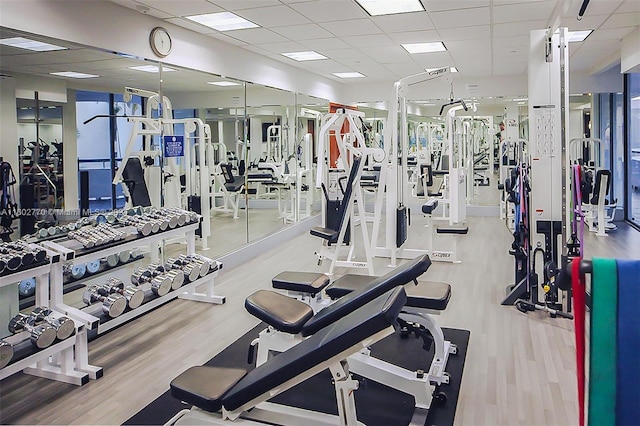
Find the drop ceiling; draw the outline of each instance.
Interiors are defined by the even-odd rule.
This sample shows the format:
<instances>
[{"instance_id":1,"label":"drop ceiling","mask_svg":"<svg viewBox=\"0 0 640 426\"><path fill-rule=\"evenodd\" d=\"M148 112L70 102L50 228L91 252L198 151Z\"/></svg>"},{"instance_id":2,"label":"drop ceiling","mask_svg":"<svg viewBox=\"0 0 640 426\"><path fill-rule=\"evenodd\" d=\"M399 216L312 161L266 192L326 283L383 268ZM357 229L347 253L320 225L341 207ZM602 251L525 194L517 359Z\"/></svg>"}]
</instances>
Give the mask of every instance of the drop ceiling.
<instances>
[{"instance_id":1,"label":"drop ceiling","mask_svg":"<svg viewBox=\"0 0 640 426\"><path fill-rule=\"evenodd\" d=\"M371 17L353 0L111 0L118 4L230 43L260 54L339 81L334 72L360 72L367 77L356 80L354 84L376 81L394 81L402 77L420 72L427 68L454 66L465 76L498 76L523 74L527 67L529 30L547 27L564 2L541 0L421 0L426 11ZM560 23L571 30L594 29L593 33L583 42L570 44L571 70L591 73L611 64L611 54L620 51L620 40L640 25L640 0L591 0L581 21L576 19L582 0L572 0ZM192 22L185 16L229 11L257 24L259 28L220 32ZM412 55L400 47L401 43L428 42L443 41L447 52L416 54ZM283 57L283 52L314 50L326 56L327 60L299 62Z\"/></svg>"}]
</instances>

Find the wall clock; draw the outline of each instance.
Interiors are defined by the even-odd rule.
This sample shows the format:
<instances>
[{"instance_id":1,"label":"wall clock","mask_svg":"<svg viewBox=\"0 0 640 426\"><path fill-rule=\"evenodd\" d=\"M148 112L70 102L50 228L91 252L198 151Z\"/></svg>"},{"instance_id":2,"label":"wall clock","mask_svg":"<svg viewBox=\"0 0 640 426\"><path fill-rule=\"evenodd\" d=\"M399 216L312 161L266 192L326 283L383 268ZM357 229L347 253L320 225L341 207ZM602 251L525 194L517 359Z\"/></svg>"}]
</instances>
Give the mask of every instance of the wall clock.
<instances>
[{"instance_id":1,"label":"wall clock","mask_svg":"<svg viewBox=\"0 0 640 426\"><path fill-rule=\"evenodd\" d=\"M170 36L168 32L165 28L161 27L156 27L151 31L150 36L150 45L154 53L158 56L163 58L167 56L171 52L172 46L172 41Z\"/></svg>"}]
</instances>

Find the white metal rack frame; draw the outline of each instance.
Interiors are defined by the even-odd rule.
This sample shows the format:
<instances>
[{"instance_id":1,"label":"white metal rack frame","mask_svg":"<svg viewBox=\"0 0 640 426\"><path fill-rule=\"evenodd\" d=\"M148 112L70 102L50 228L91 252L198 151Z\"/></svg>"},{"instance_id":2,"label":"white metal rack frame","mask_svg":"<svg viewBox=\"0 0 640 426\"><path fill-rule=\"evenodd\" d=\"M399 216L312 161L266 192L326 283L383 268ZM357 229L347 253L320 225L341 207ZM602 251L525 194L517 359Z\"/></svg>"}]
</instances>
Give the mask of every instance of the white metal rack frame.
<instances>
[{"instance_id":1,"label":"white metal rack frame","mask_svg":"<svg viewBox=\"0 0 640 426\"><path fill-rule=\"evenodd\" d=\"M82 386L88 382L89 377L88 373L79 368L77 355L78 351L77 344L79 340L79 336L86 335L85 325L80 321L74 320L76 326L75 335L29 355L22 359L11 362L0 371L0 380L22 371L27 374ZM36 306L48 306L51 310L49 288L51 273L55 266L61 265L59 254L48 250L49 262L39 266L22 270L12 274L5 275L0 277L0 286L14 285L24 279L35 277L36 283L36 289L35 300ZM16 347L29 338L29 332L21 332L3 339ZM96 376L101 376L102 368L96 368ZM53 312L52 317L60 316L60 312Z\"/></svg>"},{"instance_id":2,"label":"white metal rack frame","mask_svg":"<svg viewBox=\"0 0 640 426\"><path fill-rule=\"evenodd\" d=\"M74 260L81 262L88 262L127 250L147 245L154 245L165 239L181 237L186 237L186 253L195 253L195 233L199 224L195 223L144 237L132 239L125 239L121 244L108 246L101 250L93 250L83 254L81 249L76 256L76 251L72 247L77 246L74 241L63 244L52 242L43 243L47 248L60 254L62 261L52 265L51 272L51 307L86 326L82 333L77 333L76 355L76 362L80 370L87 372L93 380L102 377L102 369L88 364L88 347L87 330L97 329L98 335L127 322L171 300L178 298L217 304L223 304L226 300L224 296L215 295L214 280L223 264L216 261L217 266L216 270L201 278L185 285L160 297L153 298L136 309L130 310L116 318L101 323L100 318L83 309L79 309L65 304L63 300L63 261ZM198 287L204 287L204 292L197 292Z\"/></svg>"}]
</instances>

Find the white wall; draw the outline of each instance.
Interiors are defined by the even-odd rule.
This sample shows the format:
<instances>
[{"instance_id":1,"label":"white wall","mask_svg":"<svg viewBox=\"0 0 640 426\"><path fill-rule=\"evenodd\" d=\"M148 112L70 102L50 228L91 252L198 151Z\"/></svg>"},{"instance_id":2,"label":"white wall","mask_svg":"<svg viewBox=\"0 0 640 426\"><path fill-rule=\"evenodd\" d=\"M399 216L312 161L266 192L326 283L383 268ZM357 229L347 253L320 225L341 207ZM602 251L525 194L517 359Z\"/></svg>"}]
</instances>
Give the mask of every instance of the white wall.
<instances>
[{"instance_id":1,"label":"white wall","mask_svg":"<svg viewBox=\"0 0 640 426\"><path fill-rule=\"evenodd\" d=\"M15 78L7 76L0 76L0 156L6 161L10 163L17 177L18 171L18 153L17 146L18 142L17 119L17 115L15 95Z\"/></svg>"},{"instance_id":2,"label":"white wall","mask_svg":"<svg viewBox=\"0 0 640 426\"><path fill-rule=\"evenodd\" d=\"M640 29L636 29L636 30L624 38L621 43L621 72L623 73L640 72Z\"/></svg>"}]
</instances>

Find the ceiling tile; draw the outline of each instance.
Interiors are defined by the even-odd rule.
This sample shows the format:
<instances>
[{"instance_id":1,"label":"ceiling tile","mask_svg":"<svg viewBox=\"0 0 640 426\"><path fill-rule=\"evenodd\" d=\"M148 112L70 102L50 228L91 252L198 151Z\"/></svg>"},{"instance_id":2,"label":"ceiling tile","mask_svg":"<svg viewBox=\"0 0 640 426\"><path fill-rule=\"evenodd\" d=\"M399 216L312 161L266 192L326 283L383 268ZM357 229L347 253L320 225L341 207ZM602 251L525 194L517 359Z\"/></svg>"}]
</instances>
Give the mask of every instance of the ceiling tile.
<instances>
[{"instance_id":1,"label":"ceiling tile","mask_svg":"<svg viewBox=\"0 0 640 426\"><path fill-rule=\"evenodd\" d=\"M477 51L482 50L491 50L491 39L487 38L487 39L470 40L460 41L451 41L446 44L447 50L453 54L454 53L460 54L469 52L470 54Z\"/></svg>"},{"instance_id":2,"label":"ceiling tile","mask_svg":"<svg viewBox=\"0 0 640 426\"><path fill-rule=\"evenodd\" d=\"M401 44L408 43L431 42L438 41L442 41L441 37L437 31L418 31L414 32L393 33L388 35L391 39Z\"/></svg>"},{"instance_id":3,"label":"ceiling tile","mask_svg":"<svg viewBox=\"0 0 640 426\"><path fill-rule=\"evenodd\" d=\"M164 19L172 17L173 15L148 6L132 0L113 0L111 1L118 4L140 12L141 14L141 8L146 8L145 14L159 18ZM151 3L150 1L146 3Z\"/></svg>"},{"instance_id":4,"label":"ceiling tile","mask_svg":"<svg viewBox=\"0 0 640 426\"><path fill-rule=\"evenodd\" d=\"M425 7L428 12L442 11L460 9L482 7L489 6L490 4L489 0L424 0L423 3Z\"/></svg>"},{"instance_id":5,"label":"ceiling tile","mask_svg":"<svg viewBox=\"0 0 640 426\"><path fill-rule=\"evenodd\" d=\"M302 51L307 50L304 46L298 43L294 42L282 42L278 43L257 44L253 46L258 50L253 50L259 53L265 53L267 52L279 54L284 53Z\"/></svg>"},{"instance_id":6,"label":"ceiling tile","mask_svg":"<svg viewBox=\"0 0 640 426\"><path fill-rule=\"evenodd\" d=\"M370 47L395 46L401 48L398 43L390 39L387 35L383 34L378 34L374 35L354 36L343 38L347 43L354 47Z\"/></svg>"},{"instance_id":7,"label":"ceiling tile","mask_svg":"<svg viewBox=\"0 0 640 426\"><path fill-rule=\"evenodd\" d=\"M178 1L172 0L144 0L139 2L145 5L165 12L175 17L219 12L224 10L217 6L204 0L182 0Z\"/></svg>"},{"instance_id":8,"label":"ceiling tile","mask_svg":"<svg viewBox=\"0 0 640 426\"><path fill-rule=\"evenodd\" d=\"M437 29L444 28L452 28L468 26L473 26L490 24L490 7L482 7L480 8L464 9L429 13L432 21Z\"/></svg>"},{"instance_id":9,"label":"ceiling tile","mask_svg":"<svg viewBox=\"0 0 640 426\"><path fill-rule=\"evenodd\" d=\"M230 11L234 11L246 9L280 5L282 3L277 0L209 0L210 2L215 4L224 9Z\"/></svg>"},{"instance_id":10,"label":"ceiling tile","mask_svg":"<svg viewBox=\"0 0 640 426\"><path fill-rule=\"evenodd\" d=\"M476 26L464 27L448 29L442 29L438 30L438 31L442 38L442 41L447 42L447 41L470 40L484 38L489 38L491 33L490 29L490 25L482 25L480 26Z\"/></svg>"},{"instance_id":11,"label":"ceiling tile","mask_svg":"<svg viewBox=\"0 0 640 426\"><path fill-rule=\"evenodd\" d=\"M613 13L623 2L623 0L606 0L604 1L593 1L589 2L588 6L585 12L584 17L599 15L609 15ZM577 1L573 1L566 15L571 17L576 18L581 7L583 3L581 0L579 1L575 0Z\"/></svg>"},{"instance_id":12,"label":"ceiling tile","mask_svg":"<svg viewBox=\"0 0 640 426\"><path fill-rule=\"evenodd\" d=\"M546 28L547 22L546 20L536 20L532 21L526 21L515 23L507 23L497 24L493 25L493 37L500 37L521 36L524 34L528 35L530 30L542 29Z\"/></svg>"},{"instance_id":13,"label":"ceiling tile","mask_svg":"<svg viewBox=\"0 0 640 426\"><path fill-rule=\"evenodd\" d=\"M530 2L535 3L533 2L547 1L545 0L493 0L493 5L495 6L508 4L521 3Z\"/></svg>"},{"instance_id":14,"label":"ceiling tile","mask_svg":"<svg viewBox=\"0 0 640 426\"><path fill-rule=\"evenodd\" d=\"M273 31L283 36L293 40L303 40L321 38L328 38L333 36L332 34L316 24L305 24L301 25L281 26L273 29Z\"/></svg>"},{"instance_id":15,"label":"ceiling tile","mask_svg":"<svg viewBox=\"0 0 640 426\"><path fill-rule=\"evenodd\" d=\"M226 31L225 34L236 39L252 44L263 43L271 43L287 41L287 39L265 28L253 28L249 29Z\"/></svg>"},{"instance_id":16,"label":"ceiling tile","mask_svg":"<svg viewBox=\"0 0 640 426\"><path fill-rule=\"evenodd\" d=\"M243 46L247 44L246 42L234 38L219 32L213 32L215 33L206 34L210 37L218 39L233 45L239 46Z\"/></svg>"},{"instance_id":17,"label":"ceiling tile","mask_svg":"<svg viewBox=\"0 0 640 426\"><path fill-rule=\"evenodd\" d=\"M281 26L303 24L307 24L311 22L310 20L295 11L289 7L284 5L279 6L263 7L243 10L237 14L257 24L267 28Z\"/></svg>"},{"instance_id":18,"label":"ceiling tile","mask_svg":"<svg viewBox=\"0 0 640 426\"><path fill-rule=\"evenodd\" d=\"M555 1L538 1L540 2L528 3L522 3L509 5L495 6L493 7L492 18L494 24L499 23L506 23L522 21L537 20L549 20L556 3Z\"/></svg>"},{"instance_id":19,"label":"ceiling tile","mask_svg":"<svg viewBox=\"0 0 640 426\"><path fill-rule=\"evenodd\" d=\"M397 62L405 62L411 59L409 53L405 49L400 46L378 46L374 47L361 48L360 50L367 55L375 59L382 64Z\"/></svg>"},{"instance_id":20,"label":"ceiling tile","mask_svg":"<svg viewBox=\"0 0 640 426\"><path fill-rule=\"evenodd\" d=\"M309 40L301 40L300 43L305 46L311 49L316 51L332 49L344 49L352 47L341 39L336 37L332 37L330 38L317 39Z\"/></svg>"},{"instance_id":21,"label":"ceiling tile","mask_svg":"<svg viewBox=\"0 0 640 426\"><path fill-rule=\"evenodd\" d=\"M507 37L493 38L493 46L496 51L508 50L510 48L522 48L529 49L530 44L528 34L527 36Z\"/></svg>"},{"instance_id":22,"label":"ceiling tile","mask_svg":"<svg viewBox=\"0 0 640 426\"><path fill-rule=\"evenodd\" d=\"M611 52L618 50L620 48L618 40L591 40L588 37L582 44L581 52L590 51L598 51L603 52L607 50ZM595 63L595 57L594 60Z\"/></svg>"},{"instance_id":23,"label":"ceiling tile","mask_svg":"<svg viewBox=\"0 0 640 426\"><path fill-rule=\"evenodd\" d=\"M609 15L584 16L582 20L578 21L574 15L565 17L562 21L562 25L568 27L572 31L582 30L595 29L599 27L608 19Z\"/></svg>"},{"instance_id":24,"label":"ceiling tile","mask_svg":"<svg viewBox=\"0 0 640 426\"><path fill-rule=\"evenodd\" d=\"M615 28L633 26L637 27L640 23L640 13L632 13L620 14L616 13L616 14L611 15L611 17L605 21L605 23L600 27L604 29Z\"/></svg>"},{"instance_id":25,"label":"ceiling tile","mask_svg":"<svg viewBox=\"0 0 640 426\"><path fill-rule=\"evenodd\" d=\"M616 10L616 13L640 13L640 2L637 0L625 0L623 4Z\"/></svg>"},{"instance_id":26,"label":"ceiling tile","mask_svg":"<svg viewBox=\"0 0 640 426\"><path fill-rule=\"evenodd\" d=\"M614 40L619 41L627 35L636 29L638 27L623 27L621 28L601 29L595 30L590 36L589 34L588 40L594 41L597 40Z\"/></svg>"},{"instance_id":27,"label":"ceiling tile","mask_svg":"<svg viewBox=\"0 0 640 426\"><path fill-rule=\"evenodd\" d=\"M347 20L368 17L367 13L352 1L339 1L333 0L329 1L323 0L317 0L308 2L288 4L289 6L309 19L314 22L322 22L335 21L339 19Z\"/></svg>"},{"instance_id":28,"label":"ceiling tile","mask_svg":"<svg viewBox=\"0 0 640 426\"><path fill-rule=\"evenodd\" d=\"M407 76L416 74L424 71L424 68L419 66L414 62L407 62L405 63L385 64L384 66L392 72L400 76Z\"/></svg>"},{"instance_id":29,"label":"ceiling tile","mask_svg":"<svg viewBox=\"0 0 640 426\"><path fill-rule=\"evenodd\" d=\"M352 57L342 58L338 61L342 64L356 69L360 68L364 66L372 66L378 64L372 57L362 55Z\"/></svg>"},{"instance_id":30,"label":"ceiling tile","mask_svg":"<svg viewBox=\"0 0 640 426\"><path fill-rule=\"evenodd\" d=\"M349 48L344 49L322 49L318 52L328 57L334 59L339 59L357 56L363 55L362 54L359 49Z\"/></svg>"},{"instance_id":31,"label":"ceiling tile","mask_svg":"<svg viewBox=\"0 0 640 426\"><path fill-rule=\"evenodd\" d=\"M327 22L320 23L321 26L336 36L350 36L374 34L379 34L383 32L369 19L356 19L352 20Z\"/></svg>"},{"instance_id":32,"label":"ceiling tile","mask_svg":"<svg viewBox=\"0 0 640 426\"><path fill-rule=\"evenodd\" d=\"M434 68L448 66L454 62L451 56L448 52L437 52L433 53L429 53L415 54L411 55L411 57L415 63L425 68Z\"/></svg>"},{"instance_id":33,"label":"ceiling tile","mask_svg":"<svg viewBox=\"0 0 640 426\"><path fill-rule=\"evenodd\" d=\"M343 68L343 65L338 62L334 60L318 60L314 61L306 61L302 63L304 68L309 70L327 72L334 72L334 70Z\"/></svg>"},{"instance_id":34,"label":"ceiling tile","mask_svg":"<svg viewBox=\"0 0 640 426\"><path fill-rule=\"evenodd\" d=\"M426 12L416 12L414 13L410 13L381 16L376 16L371 18L375 24L385 32L390 33L397 32L426 30L433 29L434 26Z\"/></svg>"},{"instance_id":35,"label":"ceiling tile","mask_svg":"<svg viewBox=\"0 0 640 426\"><path fill-rule=\"evenodd\" d=\"M493 75L512 75L523 74L527 67L527 62L522 63L506 63L494 64L493 71Z\"/></svg>"}]
</instances>

